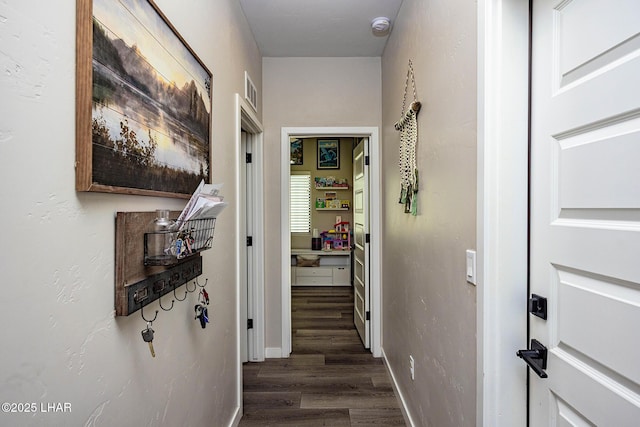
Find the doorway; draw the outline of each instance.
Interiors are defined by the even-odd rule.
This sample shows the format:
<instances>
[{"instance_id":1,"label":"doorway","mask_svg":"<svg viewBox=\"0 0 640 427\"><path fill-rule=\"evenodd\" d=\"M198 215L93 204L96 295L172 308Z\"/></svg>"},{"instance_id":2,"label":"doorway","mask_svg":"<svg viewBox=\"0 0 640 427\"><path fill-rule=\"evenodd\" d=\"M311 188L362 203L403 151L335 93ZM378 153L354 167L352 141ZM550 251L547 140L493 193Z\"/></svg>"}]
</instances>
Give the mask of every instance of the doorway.
<instances>
[{"instance_id":1,"label":"doorway","mask_svg":"<svg viewBox=\"0 0 640 427\"><path fill-rule=\"evenodd\" d=\"M370 250L371 272L371 296L370 313L371 335L371 351L375 357L381 357L382 353L381 344L381 279L380 264L381 254L380 241L376 241L376 237L381 235L381 194L379 146L379 132L377 127L303 127L299 128L282 128L281 135L281 189L290 189L290 138L295 137L354 137L358 138L367 137L370 143L370 188L371 198L370 227L371 241ZM288 357L291 352L291 263L290 258L291 248L289 208L289 196L287 190L283 190L281 201L281 264L282 332L282 338L281 357Z\"/></svg>"},{"instance_id":2,"label":"doorway","mask_svg":"<svg viewBox=\"0 0 640 427\"><path fill-rule=\"evenodd\" d=\"M238 237L236 257L237 297L237 326L239 365L238 370L239 390L242 391L241 374L242 361L264 361L264 245L263 238L264 222L263 179L263 163L262 126L253 112L252 108L240 95L236 93L236 178L237 186L235 195L238 205L236 216L236 233ZM238 398L242 403L241 393Z\"/></svg>"}]
</instances>

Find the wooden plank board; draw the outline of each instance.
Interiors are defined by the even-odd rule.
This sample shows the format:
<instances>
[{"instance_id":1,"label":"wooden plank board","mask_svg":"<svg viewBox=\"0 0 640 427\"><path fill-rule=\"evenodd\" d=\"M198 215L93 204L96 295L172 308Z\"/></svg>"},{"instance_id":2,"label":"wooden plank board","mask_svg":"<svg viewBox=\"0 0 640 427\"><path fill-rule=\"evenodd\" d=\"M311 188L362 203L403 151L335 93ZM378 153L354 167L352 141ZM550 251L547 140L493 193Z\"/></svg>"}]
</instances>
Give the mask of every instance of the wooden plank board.
<instances>
[{"instance_id":1,"label":"wooden plank board","mask_svg":"<svg viewBox=\"0 0 640 427\"><path fill-rule=\"evenodd\" d=\"M117 212L115 222L115 303L116 315L128 315L127 287L133 284L166 270L166 267L159 266L149 267L144 267L144 234L150 224L156 217L156 211L149 212ZM171 211L170 216L176 219L181 211Z\"/></svg>"}]
</instances>

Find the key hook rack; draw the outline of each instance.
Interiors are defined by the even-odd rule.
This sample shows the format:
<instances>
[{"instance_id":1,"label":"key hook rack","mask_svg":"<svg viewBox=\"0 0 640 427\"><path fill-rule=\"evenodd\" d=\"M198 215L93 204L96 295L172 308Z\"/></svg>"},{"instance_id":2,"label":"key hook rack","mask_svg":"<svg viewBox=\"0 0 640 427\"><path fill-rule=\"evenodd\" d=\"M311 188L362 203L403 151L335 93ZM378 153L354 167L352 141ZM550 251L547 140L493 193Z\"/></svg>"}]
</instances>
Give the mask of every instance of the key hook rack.
<instances>
[{"instance_id":1,"label":"key hook rack","mask_svg":"<svg viewBox=\"0 0 640 427\"><path fill-rule=\"evenodd\" d=\"M140 332L144 342L148 343L152 358L156 356L153 345L154 331L151 326L158 316L160 310L156 309L153 318L146 318L144 311L144 307L156 300L163 311L172 311L176 301L183 301L187 299L188 294L200 289L195 317L204 329L209 322L208 311L209 298L205 288L209 280L207 278L202 286L197 279L202 273L202 258L200 252L211 248L216 220L215 214L181 218L181 213L176 211L159 210L155 212L117 212L115 222L116 235L115 260L115 308L116 316L127 316L139 310L142 319L148 327ZM169 306L163 305L162 297L173 291L173 298ZM184 285L185 291L183 298L177 297L177 289ZM173 221L169 218L179 218L181 221ZM191 288L189 281L194 281Z\"/></svg>"},{"instance_id":2,"label":"key hook rack","mask_svg":"<svg viewBox=\"0 0 640 427\"><path fill-rule=\"evenodd\" d=\"M116 262L115 307L117 316L127 316L140 309L142 319L149 323L155 321L158 315L158 309L150 321L144 314L143 307L158 299L162 311L169 311L173 309L176 301L184 301L190 293L207 285L207 278L202 286L197 279L202 273L202 258L200 252L211 248L216 218L207 218L186 222L181 231L145 232L157 217L156 212L117 212L116 217ZM162 262L155 262L146 255L151 236L155 239L158 234L169 238L172 244ZM185 253L184 249L176 255L171 255L175 242L184 239L184 246L189 248ZM173 298L170 304L164 305L161 298L169 292L173 292ZM177 290L185 284L185 293L183 297L177 297ZM177 218L180 211L169 211L170 217Z\"/></svg>"}]
</instances>

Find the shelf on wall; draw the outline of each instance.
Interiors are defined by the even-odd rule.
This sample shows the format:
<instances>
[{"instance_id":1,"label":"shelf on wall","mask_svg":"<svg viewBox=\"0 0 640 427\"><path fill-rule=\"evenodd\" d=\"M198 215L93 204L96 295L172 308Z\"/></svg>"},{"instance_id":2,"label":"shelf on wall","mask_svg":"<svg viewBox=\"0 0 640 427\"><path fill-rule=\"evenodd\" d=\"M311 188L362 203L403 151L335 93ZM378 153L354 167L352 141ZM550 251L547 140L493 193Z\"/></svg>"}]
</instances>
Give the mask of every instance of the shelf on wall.
<instances>
[{"instance_id":1,"label":"shelf on wall","mask_svg":"<svg viewBox=\"0 0 640 427\"><path fill-rule=\"evenodd\" d=\"M315 187L316 190L350 190L350 187Z\"/></svg>"},{"instance_id":2,"label":"shelf on wall","mask_svg":"<svg viewBox=\"0 0 640 427\"><path fill-rule=\"evenodd\" d=\"M348 208L314 208L318 211L347 211L350 209Z\"/></svg>"}]
</instances>

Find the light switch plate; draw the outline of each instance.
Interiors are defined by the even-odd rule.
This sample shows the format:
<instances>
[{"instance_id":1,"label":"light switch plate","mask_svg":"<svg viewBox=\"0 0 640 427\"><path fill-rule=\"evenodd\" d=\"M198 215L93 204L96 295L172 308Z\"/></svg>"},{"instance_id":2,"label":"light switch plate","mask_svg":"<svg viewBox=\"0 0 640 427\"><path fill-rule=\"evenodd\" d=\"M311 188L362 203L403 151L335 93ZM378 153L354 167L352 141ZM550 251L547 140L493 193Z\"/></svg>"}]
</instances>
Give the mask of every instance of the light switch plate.
<instances>
[{"instance_id":1,"label":"light switch plate","mask_svg":"<svg viewBox=\"0 0 640 427\"><path fill-rule=\"evenodd\" d=\"M473 250L466 250L466 278L467 282L476 285L476 252Z\"/></svg>"}]
</instances>

